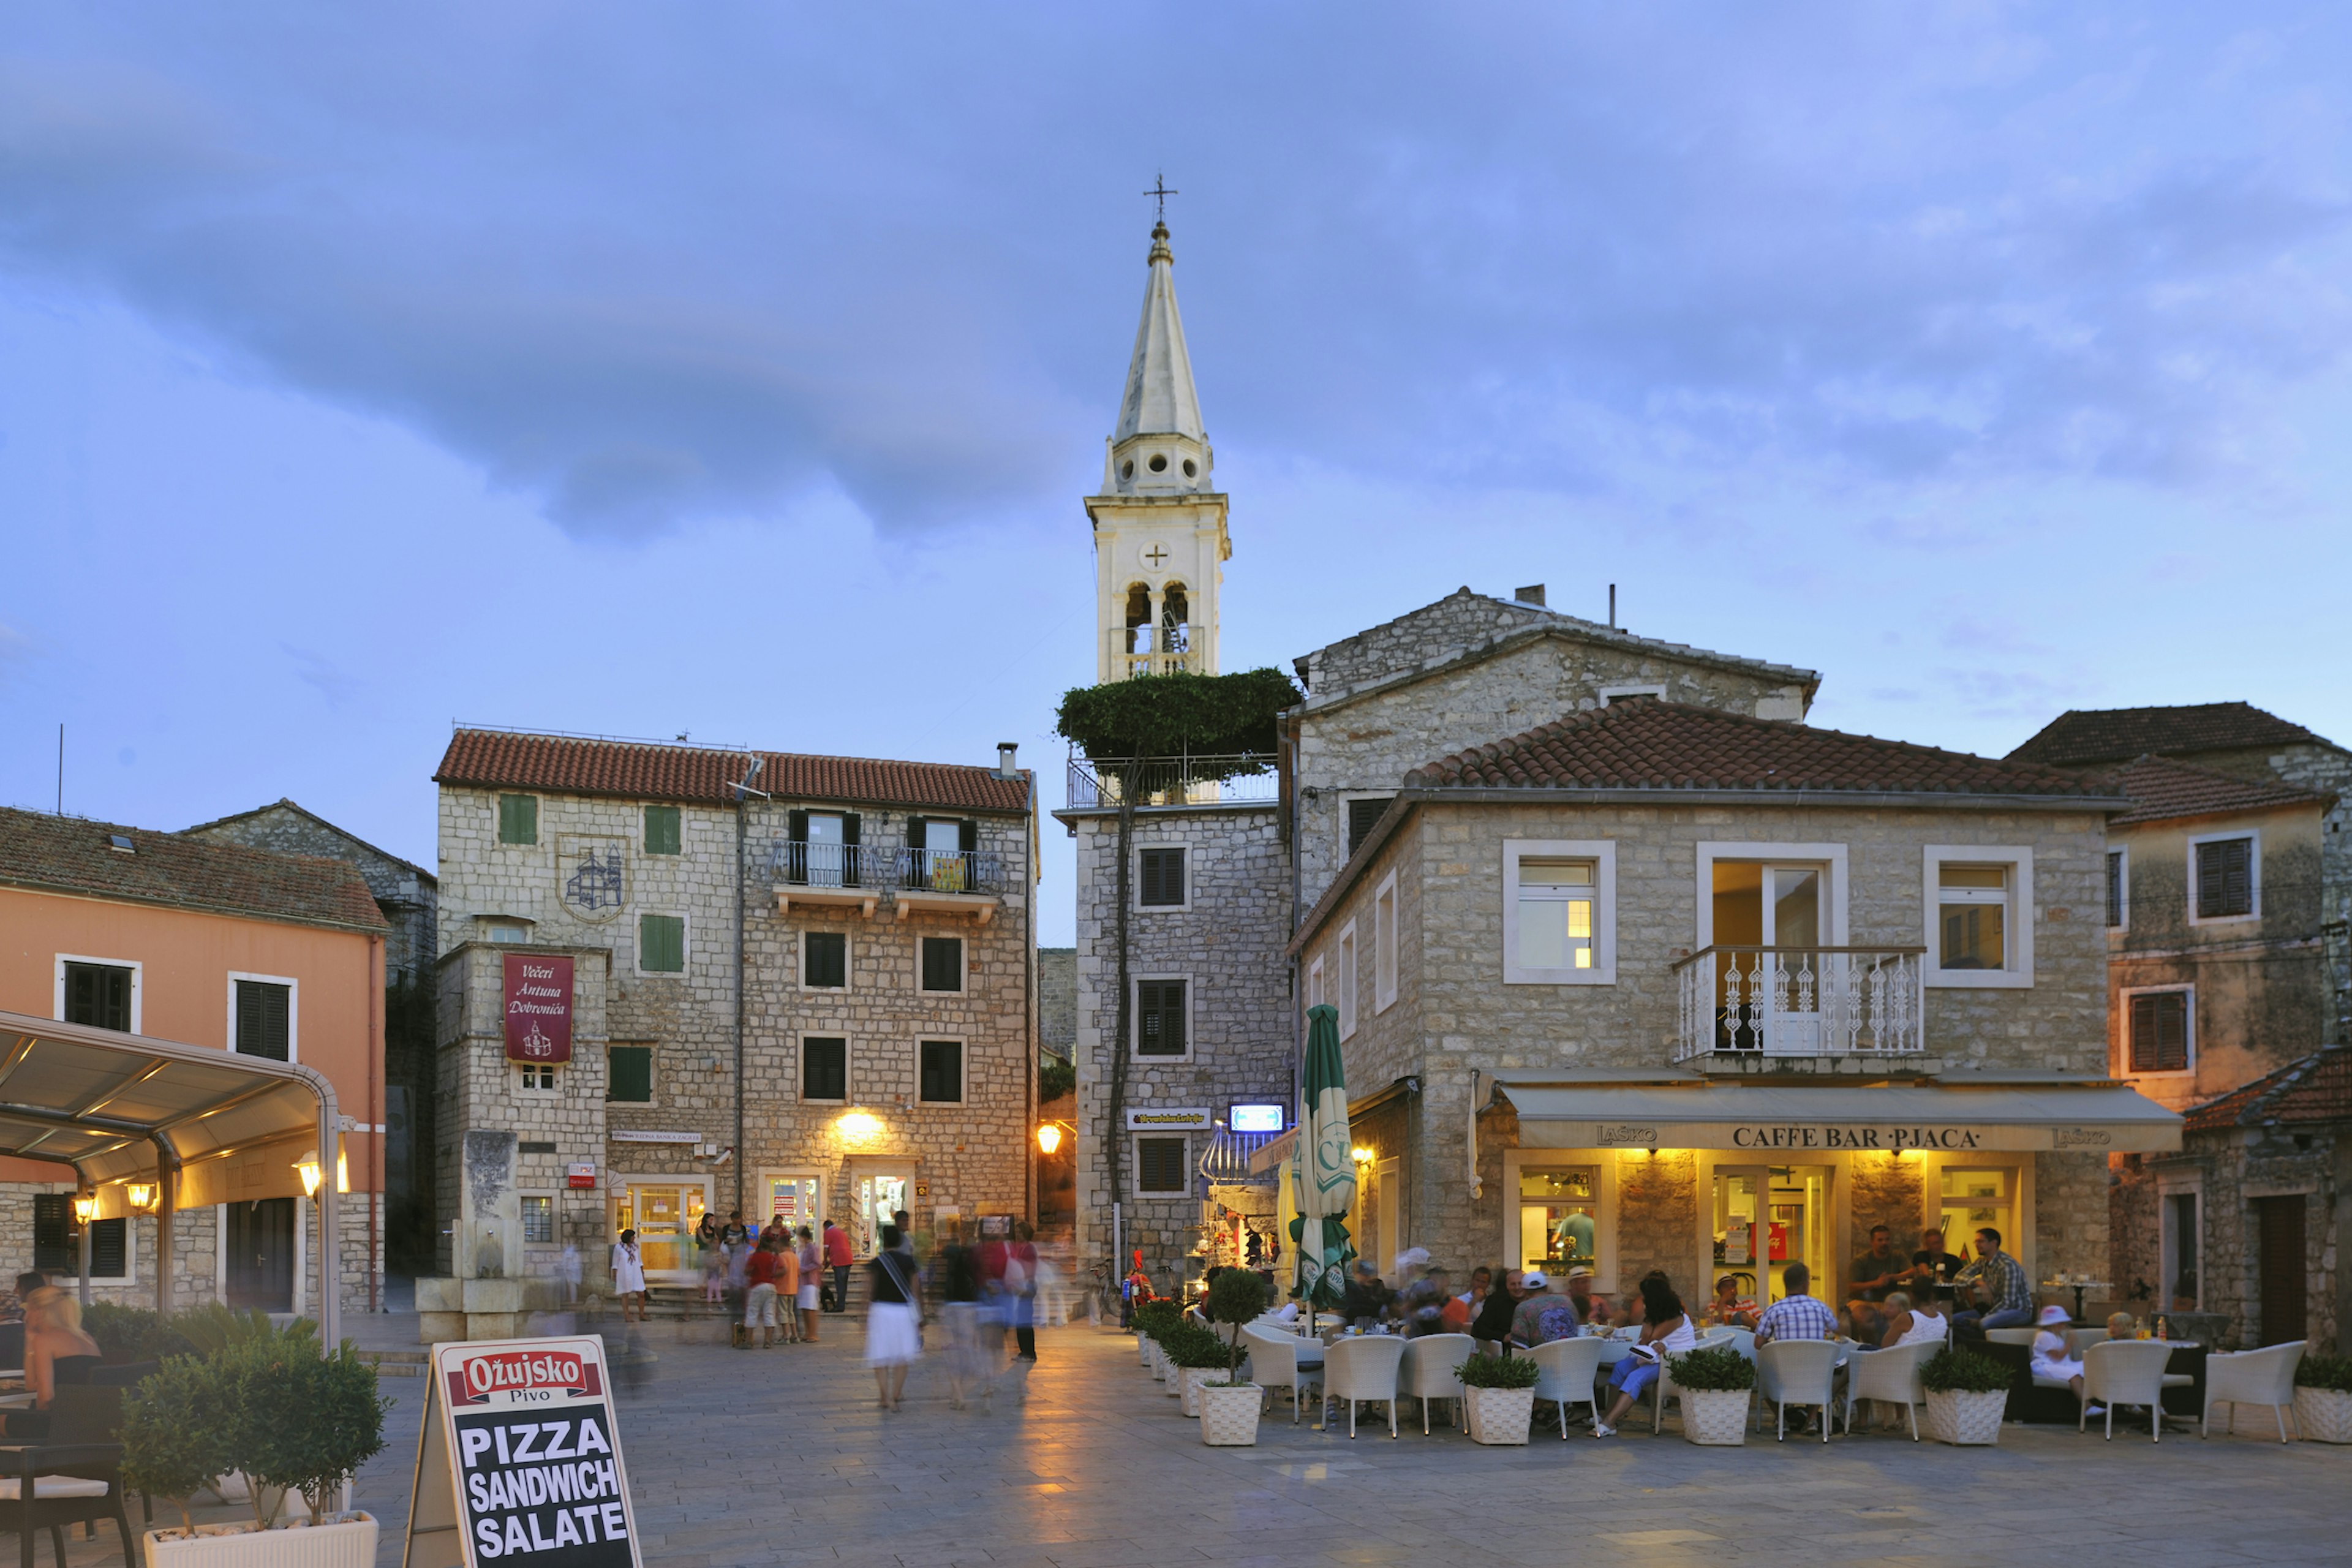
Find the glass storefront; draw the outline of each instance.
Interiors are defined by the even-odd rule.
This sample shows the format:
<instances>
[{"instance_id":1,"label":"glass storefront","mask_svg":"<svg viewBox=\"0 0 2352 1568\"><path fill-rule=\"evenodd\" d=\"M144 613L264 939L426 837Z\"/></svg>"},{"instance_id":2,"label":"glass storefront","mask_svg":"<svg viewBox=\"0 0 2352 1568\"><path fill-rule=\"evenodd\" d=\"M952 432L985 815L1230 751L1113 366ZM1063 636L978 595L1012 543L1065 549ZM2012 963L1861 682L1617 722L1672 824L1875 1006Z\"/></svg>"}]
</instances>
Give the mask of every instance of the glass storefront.
<instances>
[{"instance_id":1,"label":"glass storefront","mask_svg":"<svg viewBox=\"0 0 2352 1568\"><path fill-rule=\"evenodd\" d=\"M910 1207L908 1201L912 1185L910 1173L902 1171L887 1172L866 1171L854 1177L851 1197L852 1210L851 1236L854 1251L859 1258L869 1258L878 1250L880 1227L893 1223L892 1215L898 1209Z\"/></svg>"},{"instance_id":2,"label":"glass storefront","mask_svg":"<svg viewBox=\"0 0 2352 1568\"><path fill-rule=\"evenodd\" d=\"M1738 1282L1742 1295L1753 1297L1760 1307L1786 1296L1785 1272L1789 1263L1803 1261L1812 1276L1811 1294L1826 1297L1835 1278L1830 1253L1830 1168L1825 1166L1717 1167L1713 1178L1712 1231L1714 1276L1730 1275ZM1704 1283L1711 1293L1713 1278Z\"/></svg>"},{"instance_id":3,"label":"glass storefront","mask_svg":"<svg viewBox=\"0 0 2352 1568\"><path fill-rule=\"evenodd\" d=\"M770 1173L762 1180L767 1202L761 1216L761 1222L772 1219L794 1231L804 1224L815 1232L824 1216L821 1205L821 1178L811 1174Z\"/></svg>"},{"instance_id":4,"label":"glass storefront","mask_svg":"<svg viewBox=\"0 0 2352 1568\"><path fill-rule=\"evenodd\" d=\"M705 1212L707 1199L701 1183L690 1184L656 1181L626 1183L613 1194L613 1236L616 1240L622 1230L635 1229L643 1268L647 1276L665 1275L684 1279L691 1275L697 1264L688 1241Z\"/></svg>"},{"instance_id":5,"label":"glass storefront","mask_svg":"<svg viewBox=\"0 0 2352 1568\"><path fill-rule=\"evenodd\" d=\"M1562 1275L1570 1265L1595 1267L1598 1211L1596 1167L1579 1166L1521 1170L1519 1177L1517 1266Z\"/></svg>"},{"instance_id":6,"label":"glass storefront","mask_svg":"<svg viewBox=\"0 0 2352 1568\"><path fill-rule=\"evenodd\" d=\"M2016 1171L2008 1167L1946 1167L1941 1172L1940 1213L1947 1250L1969 1259L1975 1257L1973 1239L1975 1231L1987 1226L2000 1232L2005 1249L2017 1256L2022 1240L2015 1222Z\"/></svg>"}]
</instances>

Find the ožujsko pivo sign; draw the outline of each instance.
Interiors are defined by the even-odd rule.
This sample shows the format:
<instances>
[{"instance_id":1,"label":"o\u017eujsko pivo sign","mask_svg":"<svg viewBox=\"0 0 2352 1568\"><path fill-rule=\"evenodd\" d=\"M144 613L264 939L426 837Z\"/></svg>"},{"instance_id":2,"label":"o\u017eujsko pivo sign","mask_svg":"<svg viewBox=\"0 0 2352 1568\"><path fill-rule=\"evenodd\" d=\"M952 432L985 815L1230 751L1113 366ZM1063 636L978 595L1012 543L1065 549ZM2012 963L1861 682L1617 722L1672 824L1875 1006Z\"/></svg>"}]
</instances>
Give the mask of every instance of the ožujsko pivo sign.
<instances>
[{"instance_id":1,"label":"o\u017eujsko pivo sign","mask_svg":"<svg viewBox=\"0 0 2352 1568\"><path fill-rule=\"evenodd\" d=\"M534 1568L637 1568L641 1563L602 1341L593 1337L447 1343L434 1347L431 1383L420 1448L406 1568L475 1568L510 1562Z\"/></svg>"}]
</instances>

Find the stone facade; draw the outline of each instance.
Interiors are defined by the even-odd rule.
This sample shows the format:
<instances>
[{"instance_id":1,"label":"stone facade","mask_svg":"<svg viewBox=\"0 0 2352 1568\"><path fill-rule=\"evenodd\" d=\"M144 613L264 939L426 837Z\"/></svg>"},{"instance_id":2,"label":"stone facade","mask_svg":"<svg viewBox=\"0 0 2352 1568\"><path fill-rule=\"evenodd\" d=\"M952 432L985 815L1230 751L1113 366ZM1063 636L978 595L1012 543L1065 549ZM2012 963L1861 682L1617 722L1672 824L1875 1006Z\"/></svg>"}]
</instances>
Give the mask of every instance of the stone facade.
<instances>
[{"instance_id":1,"label":"stone facade","mask_svg":"<svg viewBox=\"0 0 2352 1568\"><path fill-rule=\"evenodd\" d=\"M427 870L375 847L285 798L272 805L182 830L184 837L345 861L357 868L392 930L384 947L387 980L395 974L419 979L428 973L438 951L436 944L437 879Z\"/></svg>"}]
</instances>

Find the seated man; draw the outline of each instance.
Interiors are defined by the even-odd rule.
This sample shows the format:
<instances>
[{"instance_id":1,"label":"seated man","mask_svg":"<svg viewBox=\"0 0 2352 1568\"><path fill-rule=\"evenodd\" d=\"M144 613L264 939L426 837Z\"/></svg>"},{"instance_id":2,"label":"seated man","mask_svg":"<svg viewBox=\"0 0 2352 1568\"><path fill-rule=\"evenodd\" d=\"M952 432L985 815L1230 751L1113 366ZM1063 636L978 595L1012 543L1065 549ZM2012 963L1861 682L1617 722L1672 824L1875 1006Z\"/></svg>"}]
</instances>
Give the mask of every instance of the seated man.
<instances>
[{"instance_id":1,"label":"seated man","mask_svg":"<svg viewBox=\"0 0 2352 1568\"><path fill-rule=\"evenodd\" d=\"M1988 1226L1977 1231L1974 1241L1978 1258L1960 1271L1956 1283L1969 1298L1970 1306L1953 1314L1955 1328L1964 1335L1981 1339L1981 1330L2030 1325L2034 1320L2035 1310L2030 1282L2021 1266L2001 1249L2001 1235L1997 1229Z\"/></svg>"},{"instance_id":2,"label":"seated man","mask_svg":"<svg viewBox=\"0 0 2352 1568\"><path fill-rule=\"evenodd\" d=\"M1737 1277L1726 1274L1717 1280L1714 1296L1708 1304L1707 1317L1715 1325L1754 1328L1758 1310L1755 1300L1740 1292Z\"/></svg>"},{"instance_id":3,"label":"seated man","mask_svg":"<svg viewBox=\"0 0 2352 1568\"><path fill-rule=\"evenodd\" d=\"M1572 1300L1550 1289L1550 1281L1539 1271L1530 1271L1522 1278L1523 1288L1528 1292L1513 1315L1511 1343L1527 1349L1557 1340L1576 1337L1579 1322Z\"/></svg>"},{"instance_id":4,"label":"seated man","mask_svg":"<svg viewBox=\"0 0 2352 1568\"><path fill-rule=\"evenodd\" d=\"M1369 1260L1359 1258L1342 1297L1340 1314L1351 1326L1366 1330L1376 1327L1386 1315L1392 1296Z\"/></svg>"},{"instance_id":5,"label":"seated man","mask_svg":"<svg viewBox=\"0 0 2352 1568\"><path fill-rule=\"evenodd\" d=\"M1760 1346L1777 1341L1826 1341L1832 1337L1838 1324L1826 1304L1809 1295L1810 1269L1801 1261L1787 1265L1783 1277L1784 1297L1765 1309L1756 1322L1756 1342ZM1811 1414L1807 1410L1800 1412L1794 1431L1801 1434L1811 1430Z\"/></svg>"},{"instance_id":6,"label":"seated man","mask_svg":"<svg viewBox=\"0 0 2352 1568\"><path fill-rule=\"evenodd\" d=\"M1568 1272L1567 1282L1569 1297L1576 1310L1580 1322L1605 1326L1612 1325L1617 1320L1617 1315L1605 1298L1593 1292L1594 1278L1591 1268L1581 1266L1572 1266Z\"/></svg>"},{"instance_id":7,"label":"seated man","mask_svg":"<svg viewBox=\"0 0 2352 1568\"><path fill-rule=\"evenodd\" d=\"M1853 1258L1849 1272L1853 1299L1875 1303L1883 1302L1889 1292L1900 1287L1910 1272L1910 1262L1893 1247L1891 1228L1881 1224L1869 1230L1869 1248Z\"/></svg>"},{"instance_id":8,"label":"seated man","mask_svg":"<svg viewBox=\"0 0 2352 1568\"><path fill-rule=\"evenodd\" d=\"M1954 1297L1953 1282L1965 1265L1965 1259L1944 1249L1944 1234L1938 1228L1922 1231L1920 1247L1912 1254L1912 1269L1910 1275L1915 1299L1928 1291L1936 1300L1949 1302Z\"/></svg>"}]
</instances>

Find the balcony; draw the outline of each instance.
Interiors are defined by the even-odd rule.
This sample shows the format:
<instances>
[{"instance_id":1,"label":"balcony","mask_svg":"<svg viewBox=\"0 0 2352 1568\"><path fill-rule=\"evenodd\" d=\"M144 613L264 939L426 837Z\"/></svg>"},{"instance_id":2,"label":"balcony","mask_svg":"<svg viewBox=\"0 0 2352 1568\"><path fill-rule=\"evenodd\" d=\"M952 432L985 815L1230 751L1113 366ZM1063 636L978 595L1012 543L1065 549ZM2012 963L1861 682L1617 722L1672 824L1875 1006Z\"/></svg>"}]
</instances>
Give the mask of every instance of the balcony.
<instances>
[{"instance_id":1,"label":"balcony","mask_svg":"<svg viewBox=\"0 0 2352 1568\"><path fill-rule=\"evenodd\" d=\"M1126 763L1097 763L1074 751L1067 761L1066 807L1073 810L1116 808L1125 801L1139 808L1241 804L1276 801L1279 784L1272 754L1249 754L1146 758Z\"/></svg>"},{"instance_id":2,"label":"balcony","mask_svg":"<svg viewBox=\"0 0 2352 1568\"><path fill-rule=\"evenodd\" d=\"M971 914L982 925L993 918L1003 883L1001 857L973 851L902 847L893 851L892 875L896 903L901 913Z\"/></svg>"},{"instance_id":3,"label":"balcony","mask_svg":"<svg viewBox=\"0 0 2352 1568\"><path fill-rule=\"evenodd\" d=\"M1677 1060L1726 1064L1765 1058L1923 1056L1923 947L1783 947L1716 945L1675 963L1679 1020Z\"/></svg>"},{"instance_id":4,"label":"balcony","mask_svg":"<svg viewBox=\"0 0 2352 1568\"><path fill-rule=\"evenodd\" d=\"M824 842L782 841L772 846L768 856L769 876L780 912L787 912L792 905L857 909L871 919L887 893L903 912L971 913L983 924L993 916L1004 886L1002 857L991 853L881 845L846 845Z\"/></svg>"},{"instance_id":5,"label":"balcony","mask_svg":"<svg viewBox=\"0 0 2352 1568\"><path fill-rule=\"evenodd\" d=\"M1110 679L1118 680L1144 676L1202 671L1202 664L1199 653L1191 647L1190 628L1184 625L1162 626L1156 633L1147 623L1108 632Z\"/></svg>"}]
</instances>

